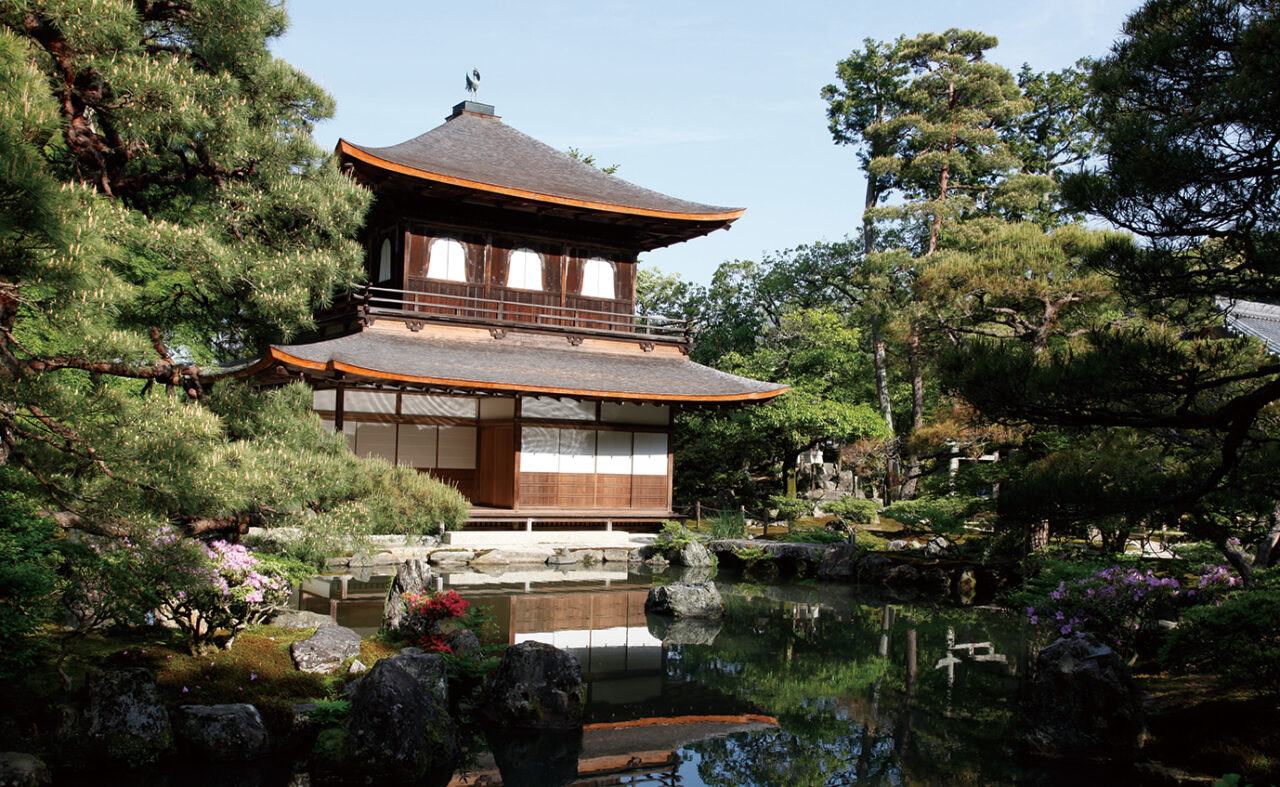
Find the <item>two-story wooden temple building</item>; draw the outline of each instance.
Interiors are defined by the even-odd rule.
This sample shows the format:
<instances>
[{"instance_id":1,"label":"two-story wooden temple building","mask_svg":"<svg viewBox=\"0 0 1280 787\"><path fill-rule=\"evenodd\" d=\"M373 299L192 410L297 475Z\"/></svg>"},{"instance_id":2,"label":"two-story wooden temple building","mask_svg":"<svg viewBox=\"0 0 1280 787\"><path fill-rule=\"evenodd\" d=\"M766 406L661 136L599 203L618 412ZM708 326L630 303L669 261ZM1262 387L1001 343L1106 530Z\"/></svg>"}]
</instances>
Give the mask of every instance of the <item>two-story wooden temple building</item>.
<instances>
[{"instance_id":1,"label":"two-story wooden temple building","mask_svg":"<svg viewBox=\"0 0 1280 787\"><path fill-rule=\"evenodd\" d=\"M340 141L336 152L345 171L376 194L364 233L369 284L318 317L318 340L274 347L244 372L264 381L304 378L315 388L314 410L345 435L354 452L413 467L454 484L472 501L472 522L652 522L670 516L672 500L672 414L678 408L738 406L772 399L786 387L727 374L690 362L688 325L635 312L636 255L728 227L744 211L684 201L642 188L583 163L503 124L489 105L469 101L458 104L443 125L396 146L373 148Z\"/></svg>"}]
</instances>

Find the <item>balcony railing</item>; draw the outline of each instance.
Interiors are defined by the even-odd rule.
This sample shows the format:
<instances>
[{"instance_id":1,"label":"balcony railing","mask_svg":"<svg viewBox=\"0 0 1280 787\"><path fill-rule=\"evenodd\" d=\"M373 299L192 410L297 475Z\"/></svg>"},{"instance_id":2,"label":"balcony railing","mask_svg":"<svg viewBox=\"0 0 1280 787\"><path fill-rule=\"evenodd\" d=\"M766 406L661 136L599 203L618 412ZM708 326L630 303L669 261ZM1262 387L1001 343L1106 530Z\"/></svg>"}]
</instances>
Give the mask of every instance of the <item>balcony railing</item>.
<instances>
[{"instance_id":1,"label":"balcony railing","mask_svg":"<svg viewBox=\"0 0 1280 787\"><path fill-rule=\"evenodd\" d=\"M536 302L530 303L449 293L432 293L362 285L327 311L320 321L330 321L342 313L350 314L353 307L360 316L383 317L441 323L475 325L588 336L604 336L644 341L685 344L690 341L690 322L658 315L640 315Z\"/></svg>"}]
</instances>

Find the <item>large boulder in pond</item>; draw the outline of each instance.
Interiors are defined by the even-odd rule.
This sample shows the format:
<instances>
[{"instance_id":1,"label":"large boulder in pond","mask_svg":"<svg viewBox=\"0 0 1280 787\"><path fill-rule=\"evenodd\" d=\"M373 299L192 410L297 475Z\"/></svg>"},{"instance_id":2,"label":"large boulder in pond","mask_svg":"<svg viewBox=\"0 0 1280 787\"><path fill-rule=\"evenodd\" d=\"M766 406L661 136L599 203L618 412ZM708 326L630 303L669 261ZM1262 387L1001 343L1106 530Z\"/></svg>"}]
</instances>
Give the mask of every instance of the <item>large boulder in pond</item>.
<instances>
[{"instance_id":1,"label":"large boulder in pond","mask_svg":"<svg viewBox=\"0 0 1280 787\"><path fill-rule=\"evenodd\" d=\"M858 562L866 551L852 544L838 544L827 547L823 552L818 566L818 578L826 580L854 581L858 575Z\"/></svg>"},{"instance_id":2,"label":"large boulder in pond","mask_svg":"<svg viewBox=\"0 0 1280 787\"><path fill-rule=\"evenodd\" d=\"M656 586L650 589L645 604L646 613L671 616L677 618L702 618L716 620L724 617L724 601L714 583L689 584L677 583L669 585Z\"/></svg>"},{"instance_id":3,"label":"large boulder in pond","mask_svg":"<svg viewBox=\"0 0 1280 787\"><path fill-rule=\"evenodd\" d=\"M821 545L806 543L776 542L745 539L721 539L712 541L708 545L709 550L718 558L721 565L733 567L743 564L739 554L745 550L755 551L762 550L767 554L770 562L780 572L786 574L807 573L821 562L825 549Z\"/></svg>"},{"instance_id":4,"label":"large boulder in pond","mask_svg":"<svg viewBox=\"0 0 1280 787\"><path fill-rule=\"evenodd\" d=\"M336 625L319 627L310 639L291 644L290 651L295 665L301 672L328 674L335 672L342 663L359 655L360 649L360 637L352 629Z\"/></svg>"},{"instance_id":5,"label":"large boulder in pond","mask_svg":"<svg viewBox=\"0 0 1280 787\"><path fill-rule=\"evenodd\" d=\"M526 642L508 647L498 667L490 674L485 683L481 708L484 719L490 726L525 729L573 729L581 727L586 691L577 659L568 652L544 643Z\"/></svg>"},{"instance_id":6,"label":"large boulder in pond","mask_svg":"<svg viewBox=\"0 0 1280 787\"><path fill-rule=\"evenodd\" d=\"M1119 655L1089 634L1074 634L1058 639L1039 652L1026 712L1026 744L1032 753L1053 758L1089 760L1127 760L1134 756L1140 744L1142 731L1141 700L1127 665Z\"/></svg>"},{"instance_id":7,"label":"large boulder in pond","mask_svg":"<svg viewBox=\"0 0 1280 787\"><path fill-rule=\"evenodd\" d=\"M76 740L78 752L90 758L102 758L132 765L151 762L172 752L174 741L169 715L161 700L155 679L149 671L143 668L90 670L86 679L82 709L72 734Z\"/></svg>"},{"instance_id":8,"label":"large boulder in pond","mask_svg":"<svg viewBox=\"0 0 1280 787\"><path fill-rule=\"evenodd\" d=\"M442 685L444 670L443 659L437 655L412 655L382 659L362 678L351 696L351 706L344 728L326 730L318 737L312 758L312 774L318 784L400 783L427 784L446 784L452 775L459 751L455 725L448 713L448 700Z\"/></svg>"},{"instance_id":9,"label":"large boulder in pond","mask_svg":"<svg viewBox=\"0 0 1280 787\"><path fill-rule=\"evenodd\" d=\"M403 598L405 594L421 594L431 591L433 576L428 562L418 559L412 559L399 564L384 605L383 620L383 628L393 631L400 629L406 617L407 609Z\"/></svg>"},{"instance_id":10,"label":"large boulder in pond","mask_svg":"<svg viewBox=\"0 0 1280 787\"><path fill-rule=\"evenodd\" d=\"M433 694L447 699L448 679L446 664L442 655L435 653L402 653L386 659L397 664L407 671Z\"/></svg>"},{"instance_id":11,"label":"large boulder in pond","mask_svg":"<svg viewBox=\"0 0 1280 787\"><path fill-rule=\"evenodd\" d=\"M704 544L697 540L691 540L672 556L671 561L675 564L693 568L708 567L715 564L712 554Z\"/></svg>"},{"instance_id":12,"label":"large boulder in pond","mask_svg":"<svg viewBox=\"0 0 1280 787\"><path fill-rule=\"evenodd\" d=\"M267 753L269 746L267 731L257 708L249 703L215 705L182 705L173 713L176 739L180 750L199 759L222 760L248 760Z\"/></svg>"}]
</instances>

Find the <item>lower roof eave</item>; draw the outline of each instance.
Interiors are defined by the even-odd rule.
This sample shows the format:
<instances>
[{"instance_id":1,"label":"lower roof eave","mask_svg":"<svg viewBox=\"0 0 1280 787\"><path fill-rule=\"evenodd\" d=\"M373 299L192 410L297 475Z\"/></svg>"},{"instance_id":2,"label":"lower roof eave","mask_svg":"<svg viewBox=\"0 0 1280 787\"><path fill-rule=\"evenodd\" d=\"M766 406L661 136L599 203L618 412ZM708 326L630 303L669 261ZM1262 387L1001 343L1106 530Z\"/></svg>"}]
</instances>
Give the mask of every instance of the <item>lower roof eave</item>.
<instances>
[{"instance_id":1,"label":"lower roof eave","mask_svg":"<svg viewBox=\"0 0 1280 787\"><path fill-rule=\"evenodd\" d=\"M336 360L321 361L300 357L273 346L256 362L232 372L235 377L265 377L275 369L282 369L289 375L316 381L420 390L449 394L515 396L548 396L619 402L667 404L683 408L716 408L742 406L767 402L789 390L789 386L779 386L764 390L709 394L692 394L673 392L606 390L598 388L539 385L493 380L480 380L407 374L370 368Z\"/></svg>"}]
</instances>

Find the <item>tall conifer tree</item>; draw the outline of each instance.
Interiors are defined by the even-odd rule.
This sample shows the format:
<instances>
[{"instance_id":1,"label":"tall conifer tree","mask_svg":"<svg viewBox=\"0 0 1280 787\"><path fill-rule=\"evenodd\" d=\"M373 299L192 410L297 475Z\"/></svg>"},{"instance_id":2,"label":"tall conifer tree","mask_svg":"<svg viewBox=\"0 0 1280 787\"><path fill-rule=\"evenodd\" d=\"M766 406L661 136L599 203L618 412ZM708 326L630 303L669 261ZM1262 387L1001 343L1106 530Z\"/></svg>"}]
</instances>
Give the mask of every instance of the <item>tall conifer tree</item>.
<instances>
[{"instance_id":1,"label":"tall conifer tree","mask_svg":"<svg viewBox=\"0 0 1280 787\"><path fill-rule=\"evenodd\" d=\"M463 502L451 492L444 507L425 505L429 483L399 469L367 467L346 453L340 439L322 435L304 390L252 395L222 383L211 397L208 382L220 363L255 354L264 342L298 335L335 290L361 276L361 250L354 239L369 198L312 142L312 125L332 114L332 101L312 81L272 55L266 46L287 24L281 5L266 0L17 0L0 6L0 202L0 474L72 523L113 534L141 522L178 521L193 530L257 518L346 510L338 519L358 520L355 509L425 503L409 519L456 523Z\"/></svg>"}]
</instances>

